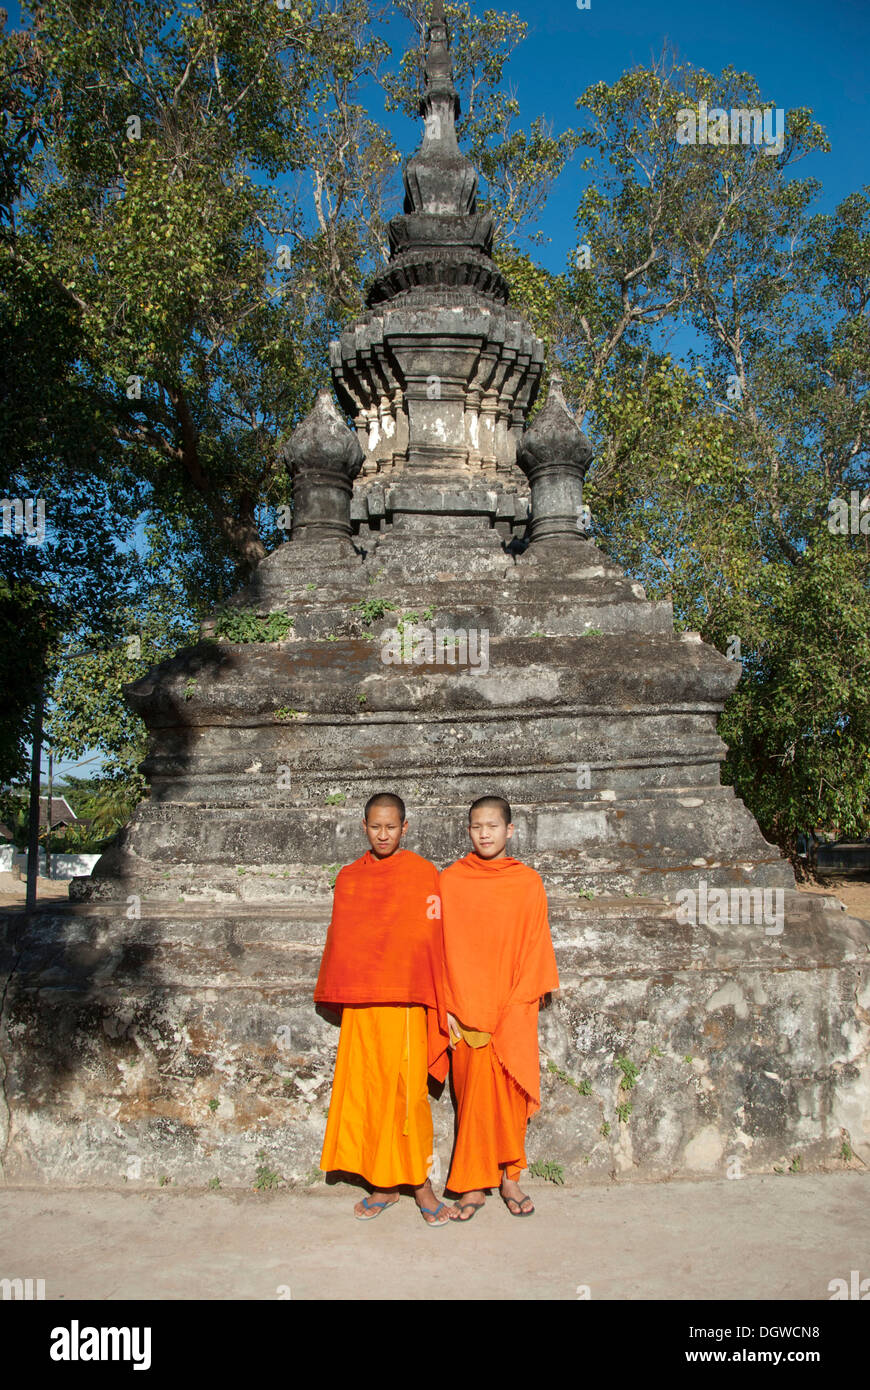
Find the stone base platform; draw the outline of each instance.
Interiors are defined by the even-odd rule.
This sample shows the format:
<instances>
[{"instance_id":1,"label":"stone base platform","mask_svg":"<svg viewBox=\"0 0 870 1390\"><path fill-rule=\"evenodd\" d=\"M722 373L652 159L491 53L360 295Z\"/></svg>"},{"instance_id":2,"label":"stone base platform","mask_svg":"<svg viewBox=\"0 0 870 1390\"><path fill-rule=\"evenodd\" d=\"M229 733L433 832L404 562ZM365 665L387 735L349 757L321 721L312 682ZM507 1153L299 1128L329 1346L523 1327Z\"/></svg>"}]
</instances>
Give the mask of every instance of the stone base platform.
<instances>
[{"instance_id":1,"label":"stone base platform","mask_svg":"<svg viewBox=\"0 0 870 1390\"><path fill-rule=\"evenodd\" d=\"M4 1183L121 1184L129 1182L251 1185L260 1162L290 1180L304 1181L318 1165L338 1030L335 1021L314 1009L312 992L329 915L329 898L323 893L293 902L83 903L0 917L0 1158ZM849 1152L870 1163L870 924L847 916L837 900L785 890L783 932L772 935L762 922L715 926L679 925L676 903L649 897L578 898L550 891L551 923L563 987L540 1016L543 1109L530 1125L527 1157L559 1164L570 1182L725 1175L731 1165L746 1173L833 1165ZM451 1147L452 1110L446 1088L436 1103L435 1177L445 1175Z\"/></svg>"}]
</instances>

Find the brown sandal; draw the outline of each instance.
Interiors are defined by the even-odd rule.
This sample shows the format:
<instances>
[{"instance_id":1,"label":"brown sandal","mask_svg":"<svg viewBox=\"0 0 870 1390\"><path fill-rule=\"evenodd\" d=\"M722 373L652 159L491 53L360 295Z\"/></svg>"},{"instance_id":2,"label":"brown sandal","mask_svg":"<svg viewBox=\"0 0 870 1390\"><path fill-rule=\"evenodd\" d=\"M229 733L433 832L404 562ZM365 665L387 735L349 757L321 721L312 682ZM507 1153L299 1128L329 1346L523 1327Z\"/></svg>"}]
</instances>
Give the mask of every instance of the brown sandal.
<instances>
[{"instance_id":1,"label":"brown sandal","mask_svg":"<svg viewBox=\"0 0 870 1390\"><path fill-rule=\"evenodd\" d=\"M507 1207L510 1214L516 1217L527 1217L532 1215L535 1211L534 1203L529 1211L522 1210L512 1211L510 1205L511 1201L519 1207L527 1200L533 1200L526 1194L520 1198L506 1197L499 1188L499 1194Z\"/></svg>"},{"instance_id":2,"label":"brown sandal","mask_svg":"<svg viewBox=\"0 0 870 1390\"><path fill-rule=\"evenodd\" d=\"M474 1214L486 1204L484 1203L470 1203L454 1204L454 1210L458 1210L460 1213L467 1208L471 1208L473 1214L466 1219L460 1215L457 1219L462 1225L474 1219Z\"/></svg>"}]
</instances>

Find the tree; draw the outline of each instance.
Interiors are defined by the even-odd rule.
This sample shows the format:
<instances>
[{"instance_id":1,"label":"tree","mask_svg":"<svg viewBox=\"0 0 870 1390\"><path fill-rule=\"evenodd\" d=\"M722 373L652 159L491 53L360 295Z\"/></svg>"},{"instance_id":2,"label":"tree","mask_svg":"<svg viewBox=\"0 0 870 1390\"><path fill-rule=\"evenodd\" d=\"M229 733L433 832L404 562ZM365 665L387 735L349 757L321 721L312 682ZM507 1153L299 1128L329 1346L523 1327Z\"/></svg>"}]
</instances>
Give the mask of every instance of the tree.
<instances>
[{"instance_id":1,"label":"tree","mask_svg":"<svg viewBox=\"0 0 870 1390\"><path fill-rule=\"evenodd\" d=\"M868 204L863 194L852 195L831 218L811 216L817 184L788 176L791 165L827 143L809 111L790 111L779 151L748 144L691 145L676 140L679 113L698 105L747 111L765 106L751 77L726 69L719 77L677 66L665 57L651 69L628 73L611 87L598 83L581 98L593 118L583 137L594 174L577 210L581 239L564 276L548 282L550 338L598 448L587 490L603 546L656 597L672 596L679 627L694 627L729 655L739 647L745 674L719 726L732 748L723 770L772 837L793 853L798 832L821 822L845 834L865 833L870 812L866 771L868 651L861 634L870 630L867 542L863 535L831 536L826 525L831 495L867 484ZM697 347L694 367L686 369L666 350L665 334L690 324Z\"/></svg>"}]
</instances>

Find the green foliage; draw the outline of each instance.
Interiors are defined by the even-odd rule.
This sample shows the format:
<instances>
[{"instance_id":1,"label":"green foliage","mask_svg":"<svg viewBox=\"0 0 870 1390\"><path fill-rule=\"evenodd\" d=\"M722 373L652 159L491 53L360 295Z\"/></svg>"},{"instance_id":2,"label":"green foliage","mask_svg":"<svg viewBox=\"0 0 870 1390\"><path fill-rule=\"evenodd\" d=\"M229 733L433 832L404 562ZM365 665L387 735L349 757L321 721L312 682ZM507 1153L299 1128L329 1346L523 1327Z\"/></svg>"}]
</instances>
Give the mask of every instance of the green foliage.
<instances>
[{"instance_id":1,"label":"green foliage","mask_svg":"<svg viewBox=\"0 0 870 1390\"><path fill-rule=\"evenodd\" d=\"M616 1113L620 1123L627 1123L634 1107L631 1102L624 1102L616 1106Z\"/></svg>"},{"instance_id":2,"label":"green foliage","mask_svg":"<svg viewBox=\"0 0 870 1390\"><path fill-rule=\"evenodd\" d=\"M547 1060L547 1071L575 1089L580 1095L589 1095L593 1092L590 1082L585 1079L579 1082L574 1080L570 1075L560 1068L551 1060Z\"/></svg>"},{"instance_id":3,"label":"green foliage","mask_svg":"<svg viewBox=\"0 0 870 1390\"><path fill-rule=\"evenodd\" d=\"M382 599L369 599L360 601L350 606L352 610L360 612L363 623L369 628L374 621L380 620L387 612L395 610L395 604L388 600Z\"/></svg>"},{"instance_id":4,"label":"green foliage","mask_svg":"<svg viewBox=\"0 0 870 1390\"><path fill-rule=\"evenodd\" d=\"M97 748L103 755L105 772L124 797L135 805L144 793L146 781L138 769L146 753L146 731L140 718L126 705L123 688L146 674L148 670L197 637L199 613L189 616L184 596L172 582L155 581L151 569L145 569L134 604L114 608L107 616L108 632L85 627L55 649L53 660L58 673L52 688L53 705L46 723L46 738L56 753L74 760ZM183 695L189 700L194 688L188 683Z\"/></svg>"},{"instance_id":5,"label":"green foliage","mask_svg":"<svg viewBox=\"0 0 870 1390\"><path fill-rule=\"evenodd\" d=\"M342 793L335 793L327 795L325 803L327 805L343 805L347 799L346 794Z\"/></svg>"},{"instance_id":6,"label":"green foliage","mask_svg":"<svg viewBox=\"0 0 870 1390\"><path fill-rule=\"evenodd\" d=\"M273 1169L269 1165L269 1155L261 1149L256 1156L259 1161L253 1186L256 1191L272 1190L280 1186L283 1181L278 1171Z\"/></svg>"},{"instance_id":7,"label":"green foliage","mask_svg":"<svg viewBox=\"0 0 870 1390\"><path fill-rule=\"evenodd\" d=\"M294 625L294 618L283 612L274 612L264 617L246 611L235 609L227 609L220 614L215 623L215 635L225 641L234 643L273 642L282 640Z\"/></svg>"},{"instance_id":8,"label":"green foliage","mask_svg":"<svg viewBox=\"0 0 870 1390\"><path fill-rule=\"evenodd\" d=\"M46 826L41 828L40 843L48 846L51 853L99 853L104 850L116 832L131 819L139 798L138 790L129 786L124 779L77 777L67 774L63 781L53 785L53 796L65 798L74 814L86 823L66 826L58 830L48 839ZM27 788L13 787L5 789L0 797L0 816L13 832L13 843L18 850L25 850L28 837L29 793ZM47 796L47 785L43 783L40 794Z\"/></svg>"},{"instance_id":9,"label":"green foliage","mask_svg":"<svg viewBox=\"0 0 870 1390\"><path fill-rule=\"evenodd\" d=\"M626 1056L618 1056L615 1061L615 1065L622 1071L622 1077L620 1081L620 1089L628 1091L632 1089L636 1083L639 1073L639 1068Z\"/></svg>"},{"instance_id":10,"label":"green foliage","mask_svg":"<svg viewBox=\"0 0 870 1390\"><path fill-rule=\"evenodd\" d=\"M564 1167L554 1162L537 1160L530 1164L528 1170L530 1175L538 1177L558 1185L564 1185Z\"/></svg>"}]
</instances>

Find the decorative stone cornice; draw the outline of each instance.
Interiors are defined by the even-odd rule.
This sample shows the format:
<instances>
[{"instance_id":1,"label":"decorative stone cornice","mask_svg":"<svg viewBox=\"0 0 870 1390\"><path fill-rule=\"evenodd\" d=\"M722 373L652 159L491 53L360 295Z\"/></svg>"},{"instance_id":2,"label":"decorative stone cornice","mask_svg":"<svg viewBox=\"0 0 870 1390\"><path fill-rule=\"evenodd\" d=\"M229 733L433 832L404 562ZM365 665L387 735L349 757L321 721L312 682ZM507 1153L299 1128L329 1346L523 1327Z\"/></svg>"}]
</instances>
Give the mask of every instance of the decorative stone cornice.
<instances>
[{"instance_id":1,"label":"decorative stone cornice","mask_svg":"<svg viewBox=\"0 0 870 1390\"><path fill-rule=\"evenodd\" d=\"M351 537L350 506L353 480L360 471L364 455L357 438L349 429L336 407L327 388L318 391L314 407L295 429L282 451L294 482L291 540L314 540L329 536Z\"/></svg>"}]
</instances>

